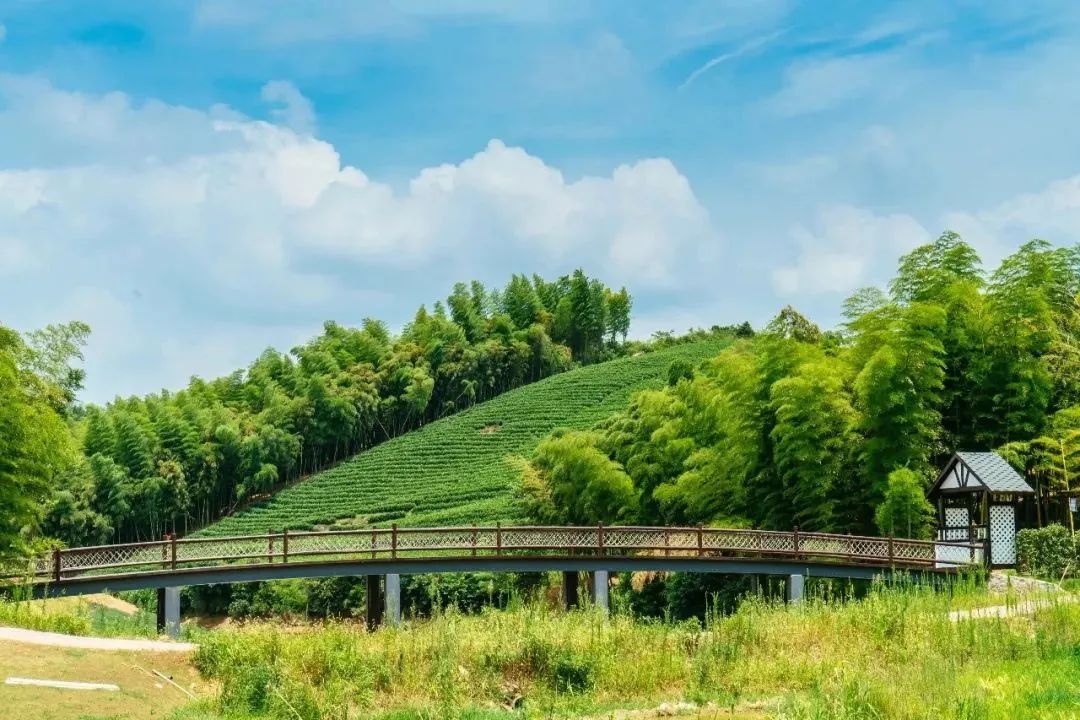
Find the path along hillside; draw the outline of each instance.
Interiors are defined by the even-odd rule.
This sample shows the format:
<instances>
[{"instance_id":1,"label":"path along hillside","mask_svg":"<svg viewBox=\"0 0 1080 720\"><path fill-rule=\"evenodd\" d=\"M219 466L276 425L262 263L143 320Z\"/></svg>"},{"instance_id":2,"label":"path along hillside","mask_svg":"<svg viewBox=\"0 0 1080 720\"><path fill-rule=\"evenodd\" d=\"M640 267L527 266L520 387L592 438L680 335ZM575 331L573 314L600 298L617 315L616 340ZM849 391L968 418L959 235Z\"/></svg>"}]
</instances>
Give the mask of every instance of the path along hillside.
<instances>
[{"instance_id":1,"label":"path along hillside","mask_svg":"<svg viewBox=\"0 0 1080 720\"><path fill-rule=\"evenodd\" d=\"M528 456L550 431L559 427L584 429L625 406L631 394L641 389L663 385L669 365L678 358L696 363L718 354L730 341L717 339L690 343L569 371L517 389L372 448L201 531L199 535L227 535L288 530L361 527L392 522L410 526L454 525L519 522L523 519L517 498L518 473L512 461L515 456Z\"/></svg>"}]
</instances>

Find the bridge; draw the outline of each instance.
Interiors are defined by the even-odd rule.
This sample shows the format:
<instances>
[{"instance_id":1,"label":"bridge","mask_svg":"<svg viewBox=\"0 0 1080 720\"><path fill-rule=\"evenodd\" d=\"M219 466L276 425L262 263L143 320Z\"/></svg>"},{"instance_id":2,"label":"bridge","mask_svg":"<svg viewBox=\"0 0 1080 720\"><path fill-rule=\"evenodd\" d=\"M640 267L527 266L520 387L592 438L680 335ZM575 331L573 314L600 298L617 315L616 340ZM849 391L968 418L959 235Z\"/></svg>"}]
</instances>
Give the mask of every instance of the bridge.
<instances>
[{"instance_id":1,"label":"bridge","mask_svg":"<svg viewBox=\"0 0 1080 720\"><path fill-rule=\"evenodd\" d=\"M597 526L506 526L427 528L378 528L330 531L286 531L244 536L169 538L159 541L61 549L32 560L25 572L5 575L7 584L27 583L36 598L152 588L158 589L159 625L175 633L179 620L179 587L193 585L339 576L368 576L368 622L379 622L384 610L392 624L400 619L400 575L476 571L513 572L563 571L566 603L576 603L578 571L594 573L593 602L606 609L609 571L669 571L786 576L790 601L800 601L805 577L867 579L896 572L946 574L984 562L986 555L984 542L933 541L792 531L786 532L698 527Z\"/></svg>"}]
</instances>

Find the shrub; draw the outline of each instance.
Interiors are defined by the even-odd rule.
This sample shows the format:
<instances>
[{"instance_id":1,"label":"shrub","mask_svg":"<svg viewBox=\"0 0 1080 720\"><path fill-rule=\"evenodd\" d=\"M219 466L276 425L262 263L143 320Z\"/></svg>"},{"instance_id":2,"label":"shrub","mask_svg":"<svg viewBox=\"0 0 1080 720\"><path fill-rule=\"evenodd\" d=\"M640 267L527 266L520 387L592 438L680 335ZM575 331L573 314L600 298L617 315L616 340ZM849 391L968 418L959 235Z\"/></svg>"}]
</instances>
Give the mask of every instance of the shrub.
<instances>
[{"instance_id":1,"label":"shrub","mask_svg":"<svg viewBox=\"0 0 1080 720\"><path fill-rule=\"evenodd\" d=\"M1038 529L1023 529L1017 535L1017 567L1020 573L1059 580L1064 574L1077 572L1077 540L1070 531L1061 525L1054 524Z\"/></svg>"}]
</instances>

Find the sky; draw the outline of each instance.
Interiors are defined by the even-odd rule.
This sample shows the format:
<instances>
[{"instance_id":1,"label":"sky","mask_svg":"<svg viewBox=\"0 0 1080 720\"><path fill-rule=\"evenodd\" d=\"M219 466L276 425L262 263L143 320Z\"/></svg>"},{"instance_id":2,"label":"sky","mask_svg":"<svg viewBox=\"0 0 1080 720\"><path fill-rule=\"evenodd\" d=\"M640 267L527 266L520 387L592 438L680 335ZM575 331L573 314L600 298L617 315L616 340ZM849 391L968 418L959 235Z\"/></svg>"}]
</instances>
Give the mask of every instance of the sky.
<instances>
[{"instance_id":1,"label":"sky","mask_svg":"<svg viewBox=\"0 0 1080 720\"><path fill-rule=\"evenodd\" d=\"M974 245L990 268L1023 241L1039 236L1062 246L1080 241L1080 6L1072 2L796 2L792 1L572 2L277 0L112 1L0 0L0 322L22 331L79 318L91 325L84 401L184 387L191 376L214 377L245 366L266 347L291 348L316 334L325 319L353 325L372 315L397 328L464 279L502 285L515 271L555 277L579 267L634 295L633 335L749 321L759 327L789 303L826 327L837 323L842 300L858 287L886 284L901 254L951 228Z\"/></svg>"}]
</instances>

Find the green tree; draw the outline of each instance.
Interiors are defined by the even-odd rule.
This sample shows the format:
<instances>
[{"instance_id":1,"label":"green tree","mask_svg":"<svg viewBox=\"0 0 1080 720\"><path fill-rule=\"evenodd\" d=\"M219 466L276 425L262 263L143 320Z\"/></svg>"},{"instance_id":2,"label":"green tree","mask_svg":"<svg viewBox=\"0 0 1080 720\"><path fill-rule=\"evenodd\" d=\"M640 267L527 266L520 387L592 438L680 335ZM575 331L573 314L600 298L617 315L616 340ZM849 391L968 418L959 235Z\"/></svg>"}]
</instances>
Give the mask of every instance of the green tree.
<instances>
[{"instance_id":1,"label":"green tree","mask_svg":"<svg viewBox=\"0 0 1080 720\"><path fill-rule=\"evenodd\" d=\"M941 339L946 315L938 306L918 303L904 308L888 326L886 333L878 338L878 347L855 379L856 406L861 416L859 429L865 438L863 453L864 476L876 500L883 497L889 473L899 468L908 468L920 474L927 474L930 469L930 460L937 450L941 417L939 412L944 376L944 350Z\"/></svg>"},{"instance_id":2,"label":"green tree","mask_svg":"<svg viewBox=\"0 0 1080 720\"><path fill-rule=\"evenodd\" d=\"M84 360L82 350L91 332L88 324L78 321L62 324L51 324L42 329L27 333L21 354L21 365L47 384L49 391L49 400L57 410L66 414L70 412L76 401L78 391L82 389L85 373L84 369L73 367L73 363Z\"/></svg>"},{"instance_id":3,"label":"green tree","mask_svg":"<svg viewBox=\"0 0 1080 720\"><path fill-rule=\"evenodd\" d=\"M844 477L853 470L858 446L855 431L857 420L847 385L847 370L843 363L828 358L801 365L793 374L774 383L770 391L770 405L777 422L770 434L773 445L773 459L785 489L784 500L794 511L794 521L801 527L811 530L826 531L835 529L834 505Z\"/></svg>"},{"instance_id":4,"label":"green tree","mask_svg":"<svg viewBox=\"0 0 1080 720\"><path fill-rule=\"evenodd\" d=\"M17 361L25 349L16 333L0 326L0 509L0 560L26 551L29 538L41 517L43 504L50 495L50 488L55 478L73 460L70 438L65 425L52 402L48 381L27 370L20 370Z\"/></svg>"},{"instance_id":5,"label":"green tree","mask_svg":"<svg viewBox=\"0 0 1080 720\"><path fill-rule=\"evenodd\" d=\"M768 324L765 332L785 339L789 339L801 342L816 343L820 341L822 336L821 329L789 305L782 309L778 315Z\"/></svg>"},{"instance_id":6,"label":"green tree","mask_svg":"<svg viewBox=\"0 0 1080 720\"><path fill-rule=\"evenodd\" d=\"M909 538L930 539L934 512L933 506L926 500L924 478L912 470L905 468L890 472L883 501L876 509L875 520L881 534Z\"/></svg>"},{"instance_id":7,"label":"green tree","mask_svg":"<svg viewBox=\"0 0 1080 720\"><path fill-rule=\"evenodd\" d=\"M607 296L607 321L610 341L613 345L620 336L624 344L626 342L630 326L630 318L632 307L632 299L624 286L617 292L609 292Z\"/></svg>"},{"instance_id":8,"label":"green tree","mask_svg":"<svg viewBox=\"0 0 1080 720\"><path fill-rule=\"evenodd\" d=\"M632 481L623 470L595 445L596 437L586 432L565 432L543 441L538 448L532 465L536 474L526 477L523 488L540 521L579 524L622 521L631 517L635 509L636 499Z\"/></svg>"},{"instance_id":9,"label":"green tree","mask_svg":"<svg viewBox=\"0 0 1080 720\"><path fill-rule=\"evenodd\" d=\"M524 330L540 320L544 307L534 287L524 275L514 274L502 294L502 310L511 320L515 328Z\"/></svg>"}]
</instances>

